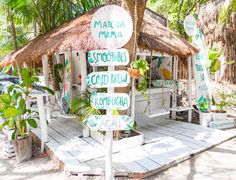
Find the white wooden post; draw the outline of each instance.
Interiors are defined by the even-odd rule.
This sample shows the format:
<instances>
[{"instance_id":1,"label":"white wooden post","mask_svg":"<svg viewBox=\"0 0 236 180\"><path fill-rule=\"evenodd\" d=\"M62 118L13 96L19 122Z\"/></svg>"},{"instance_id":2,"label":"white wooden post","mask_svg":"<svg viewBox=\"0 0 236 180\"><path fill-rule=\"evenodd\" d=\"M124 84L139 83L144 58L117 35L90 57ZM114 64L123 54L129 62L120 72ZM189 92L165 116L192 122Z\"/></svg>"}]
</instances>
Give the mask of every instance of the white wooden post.
<instances>
[{"instance_id":1,"label":"white wooden post","mask_svg":"<svg viewBox=\"0 0 236 180\"><path fill-rule=\"evenodd\" d=\"M135 80L136 79L132 78L131 83L131 116L134 120L135 118Z\"/></svg>"},{"instance_id":2,"label":"white wooden post","mask_svg":"<svg viewBox=\"0 0 236 180\"><path fill-rule=\"evenodd\" d=\"M46 88L47 87L49 87L49 78L48 63L48 56L46 55L45 54L42 58L43 72L43 74Z\"/></svg>"},{"instance_id":3,"label":"white wooden post","mask_svg":"<svg viewBox=\"0 0 236 180\"><path fill-rule=\"evenodd\" d=\"M87 73L87 65L86 61L87 62L86 58L86 54L85 53L81 53L80 65L81 69L81 92L85 92L85 91L87 87L87 79L86 81Z\"/></svg>"},{"instance_id":4,"label":"white wooden post","mask_svg":"<svg viewBox=\"0 0 236 180\"><path fill-rule=\"evenodd\" d=\"M84 52L80 52L80 60L81 76L81 84L80 93L82 93L86 91L87 85L87 65L86 54ZM86 123L83 127L83 132L82 130L83 137L89 137L90 131Z\"/></svg>"},{"instance_id":5,"label":"white wooden post","mask_svg":"<svg viewBox=\"0 0 236 180\"><path fill-rule=\"evenodd\" d=\"M48 57L47 55L43 55L42 60L43 69L43 73L45 85L47 87L49 87L49 78L48 63ZM46 97L47 101L46 108L46 116L50 123L51 115L51 111L49 107L49 101L48 103L49 97Z\"/></svg>"},{"instance_id":6,"label":"white wooden post","mask_svg":"<svg viewBox=\"0 0 236 180\"><path fill-rule=\"evenodd\" d=\"M188 58L188 82L189 94L189 98L188 96L189 100L189 104L190 108L188 112L188 122L191 123L192 121L192 57Z\"/></svg>"},{"instance_id":7,"label":"white wooden post","mask_svg":"<svg viewBox=\"0 0 236 180\"><path fill-rule=\"evenodd\" d=\"M44 149L44 143L47 142L48 142L48 136L47 125L45 113L43 100L43 96L37 96L37 100L38 108L40 118L40 122L41 138L41 153L43 153Z\"/></svg>"},{"instance_id":8,"label":"white wooden post","mask_svg":"<svg viewBox=\"0 0 236 180\"><path fill-rule=\"evenodd\" d=\"M177 81L178 79L178 60L175 56L174 58L174 64L173 75L173 79ZM177 105L177 87L175 86L172 93L172 106L174 109ZM176 111L172 111L172 119L176 119Z\"/></svg>"},{"instance_id":9,"label":"white wooden post","mask_svg":"<svg viewBox=\"0 0 236 180\"><path fill-rule=\"evenodd\" d=\"M113 131L111 130L107 131L106 132L106 180L112 180L113 178L112 160L112 154L113 138ZM107 91L107 93L112 93L114 92L114 88L108 88ZM108 66L108 71L112 71L114 70L114 66ZM112 110L107 110L107 115L112 115Z\"/></svg>"}]
</instances>

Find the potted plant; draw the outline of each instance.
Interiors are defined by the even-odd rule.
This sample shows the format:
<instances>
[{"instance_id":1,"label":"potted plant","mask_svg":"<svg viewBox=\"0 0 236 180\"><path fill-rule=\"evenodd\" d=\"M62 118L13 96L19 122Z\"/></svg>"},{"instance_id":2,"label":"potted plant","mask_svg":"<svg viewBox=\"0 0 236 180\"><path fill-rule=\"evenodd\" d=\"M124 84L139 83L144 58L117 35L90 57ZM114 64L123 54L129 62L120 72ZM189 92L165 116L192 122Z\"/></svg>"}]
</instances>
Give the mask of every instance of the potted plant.
<instances>
[{"instance_id":1,"label":"potted plant","mask_svg":"<svg viewBox=\"0 0 236 180\"><path fill-rule=\"evenodd\" d=\"M77 119L83 123L83 137L89 137L89 129L86 123L87 122L87 118L91 115L97 115L101 113L98 109L93 108L90 103L90 100L91 94L86 88L86 92L81 94L81 96L76 98L73 98L72 101L70 112L72 114L74 114L79 118Z\"/></svg>"},{"instance_id":2,"label":"potted plant","mask_svg":"<svg viewBox=\"0 0 236 180\"><path fill-rule=\"evenodd\" d=\"M16 157L16 159L18 163L26 161L32 158L32 140L30 136L26 133L27 131L27 124L33 128L37 128L37 125L36 120L39 120L38 113L39 112L31 111L32 110L26 108L26 102L24 98L22 97L21 93L12 91L7 91L10 93L8 94L4 94L0 95L0 114L4 121L0 126L1 130L4 126L8 126L12 131L11 138L12 141L13 139L13 146L15 151Z\"/></svg>"},{"instance_id":3,"label":"potted plant","mask_svg":"<svg viewBox=\"0 0 236 180\"><path fill-rule=\"evenodd\" d=\"M216 109L212 110L213 118L214 121L226 120L227 118L227 108L228 108L235 104L233 96L233 94L226 91L221 91L217 92L217 93L215 98L214 98Z\"/></svg>"},{"instance_id":4,"label":"potted plant","mask_svg":"<svg viewBox=\"0 0 236 180\"><path fill-rule=\"evenodd\" d=\"M1 124L0 129L6 126L8 126L12 133L11 138L9 138L13 140L13 144L16 154L16 158L18 162L28 161L32 156L32 142L30 137L27 133L30 127L37 128L36 120L39 120L38 112L30 110L29 99L30 94L33 89L32 88L37 84L35 83L40 81L38 77L31 76L27 68L22 68L22 81L19 85L17 84L11 84L6 86L7 93L2 94L0 97L0 115L3 119L5 121ZM53 95L54 91L44 86L37 85L37 89L38 88L48 91L49 93Z\"/></svg>"},{"instance_id":5,"label":"potted plant","mask_svg":"<svg viewBox=\"0 0 236 180\"><path fill-rule=\"evenodd\" d=\"M148 79L147 72L149 70L149 66L147 61L144 59L141 59L137 60L131 62L131 66L132 67L128 68L129 75L133 78L136 79L141 78L138 84L138 91L142 93L145 97L146 95L146 93L148 84L147 79Z\"/></svg>"},{"instance_id":6,"label":"potted plant","mask_svg":"<svg viewBox=\"0 0 236 180\"><path fill-rule=\"evenodd\" d=\"M199 124L203 126L208 127L210 123L212 120L212 115L210 109L210 104L211 100L208 98L204 98L203 96L199 99L198 103L199 109Z\"/></svg>"},{"instance_id":7,"label":"potted plant","mask_svg":"<svg viewBox=\"0 0 236 180\"><path fill-rule=\"evenodd\" d=\"M131 62L131 66L132 67L128 68L128 71L131 77L135 79L137 79L141 76L145 76L147 71L149 70L148 62L144 59L141 59L137 60Z\"/></svg>"}]
</instances>

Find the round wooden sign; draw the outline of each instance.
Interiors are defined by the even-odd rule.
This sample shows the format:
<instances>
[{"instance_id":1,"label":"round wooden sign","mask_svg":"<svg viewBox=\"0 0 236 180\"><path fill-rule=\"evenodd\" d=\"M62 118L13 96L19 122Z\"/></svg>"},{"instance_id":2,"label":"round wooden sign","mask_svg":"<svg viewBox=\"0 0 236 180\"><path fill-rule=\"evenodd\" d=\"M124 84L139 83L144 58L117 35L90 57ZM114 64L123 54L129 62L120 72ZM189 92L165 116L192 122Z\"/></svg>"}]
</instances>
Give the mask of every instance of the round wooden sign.
<instances>
[{"instance_id":1,"label":"round wooden sign","mask_svg":"<svg viewBox=\"0 0 236 180\"><path fill-rule=\"evenodd\" d=\"M187 15L184 21L184 27L185 31L188 36L193 36L197 26L196 24L196 20L192 15L188 15L188 17Z\"/></svg>"},{"instance_id":2,"label":"round wooden sign","mask_svg":"<svg viewBox=\"0 0 236 180\"><path fill-rule=\"evenodd\" d=\"M123 47L130 39L132 35L133 29L133 24L132 19L128 12L124 9L122 7L115 5L108 5L103 7L96 11L96 12L93 16L90 26L92 36L95 42L101 46L103 48L111 49L112 48L116 49L119 48Z\"/></svg>"}]
</instances>

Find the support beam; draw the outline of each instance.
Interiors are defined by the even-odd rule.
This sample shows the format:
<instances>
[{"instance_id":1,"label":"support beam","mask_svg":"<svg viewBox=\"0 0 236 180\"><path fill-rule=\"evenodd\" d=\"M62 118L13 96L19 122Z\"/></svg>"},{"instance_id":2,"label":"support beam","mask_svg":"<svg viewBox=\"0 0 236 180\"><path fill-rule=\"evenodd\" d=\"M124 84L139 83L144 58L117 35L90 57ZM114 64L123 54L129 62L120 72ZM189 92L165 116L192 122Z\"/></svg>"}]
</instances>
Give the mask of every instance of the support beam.
<instances>
[{"instance_id":1,"label":"support beam","mask_svg":"<svg viewBox=\"0 0 236 180\"><path fill-rule=\"evenodd\" d=\"M174 58L174 63L173 67L174 65L173 74L173 79L177 81L178 79L178 60L175 56ZM175 86L173 90L172 97L172 108L176 108L177 104L177 87ZM172 115L171 117L172 119L176 119L176 112L174 111L172 111Z\"/></svg>"},{"instance_id":2,"label":"support beam","mask_svg":"<svg viewBox=\"0 0 236 180\"><path fill-rule=\"evenodd\" d=\"M80 53L81 57L80 55L81 58L80 59L81 75L81 93L86 91L87 85L87 79L86 81L87 73L87 67L86 54L84 53Z\"/></svg>"},{"instance_id":3,"label":"support beam","mask_svg":"<svg viewBox=\"0 0 236 180\"><path fill-rule=\"evenodd\" d=\"M188 59L188 83L189 95L188 100L189 98L189 105L191 108L188 112L188 122L191 123L192 121L192 57L191 57L189 58Z\"/></svg>"},{"instance_id":4,"label":"support beam","mask_svg":"<svg viewBox=\"0 0 236 180\"><path fill-rule=\"evenodd\" d=\"M49 87L49 78L48 63L48 56L46 55L45 54L42 58L43 72L43 74L46 88L47 87Z\"/></svg>"}]
</instances>

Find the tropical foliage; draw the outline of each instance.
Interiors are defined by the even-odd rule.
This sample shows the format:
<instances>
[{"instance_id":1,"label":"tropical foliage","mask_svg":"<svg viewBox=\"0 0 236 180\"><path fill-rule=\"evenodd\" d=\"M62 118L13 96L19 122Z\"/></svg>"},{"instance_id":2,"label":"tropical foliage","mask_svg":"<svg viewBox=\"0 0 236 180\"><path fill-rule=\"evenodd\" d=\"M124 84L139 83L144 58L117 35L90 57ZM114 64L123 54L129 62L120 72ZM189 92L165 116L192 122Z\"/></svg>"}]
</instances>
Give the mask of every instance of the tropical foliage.
<instances>
[{"instance_id":1,"label":"tropical foliage","mask_svg":"<svg viewBox=\"0 0 236 180\"><path fill-rule=\"evenodd\" d=\"M196 16L197 19L197 17L198 7L203 4L209 1L210 0L149 0L147 6L148 4L148 7L167 18L168 22L168 26L173 30L177 32L184 37L187 38L183 28L183 24L184 20L187 15L192 14Z\"/></svg>"},{"instance_id":2,"label":"tropical foliage","mask_svg":"<svg viewBox=\"0 0 236 180\"><path fill-rule=\"evenodd\" d=\"M0 3L0 44L0 57L12 50L16 50L20 46L39 34L47 32L68 21L84 13L92 8L97 6L103 2L102 0L38 0L2 0Z\"/></svg>"},{"instance_id":3,"label":"tropical foliage","mask_svg":"<svg viewBox=\"0 0 236 180\"><path fill-rule=\"evenodd\" d=\"M0 125L1 130L4 126L8 126L9 128L14 130L11 137L12 139L16 139L19 135L23 138L25 137L25 133L27 128L27 124L28 124L33 128L37 128L37 125L36 120L39 120L38 112L34 111L31 110L26 108L26 102L24 98L20 92L17 92L12 89L8 89L8 93L6 95L5 93L0 95L0 116L4 121L5 122Z\"/></svg>"}]
</instances>

